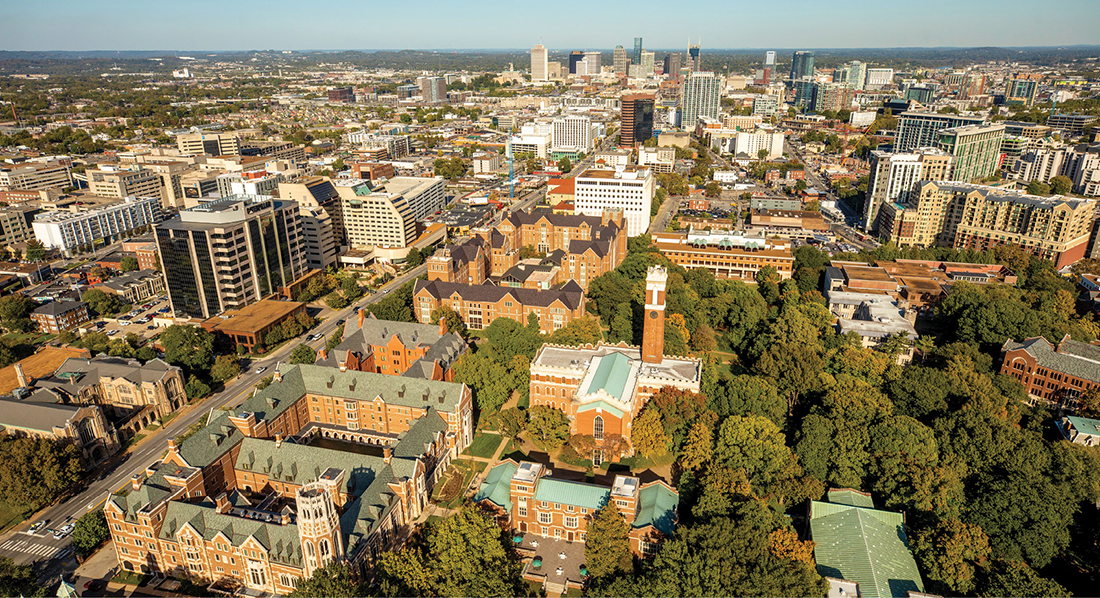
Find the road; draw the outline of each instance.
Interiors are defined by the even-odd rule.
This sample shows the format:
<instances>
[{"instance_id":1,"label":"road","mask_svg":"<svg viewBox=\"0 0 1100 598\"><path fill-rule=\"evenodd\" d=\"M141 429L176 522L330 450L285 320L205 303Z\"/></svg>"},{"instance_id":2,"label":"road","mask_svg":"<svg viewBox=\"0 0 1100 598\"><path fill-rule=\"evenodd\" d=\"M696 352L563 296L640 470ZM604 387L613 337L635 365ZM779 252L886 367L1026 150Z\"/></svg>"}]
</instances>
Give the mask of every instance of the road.
<instances>
[{"instance_id":1,"label":"road","mask_svg":"<svg viewBox=\"0 0 1100 598\"><path fill-rule=\"evenodd\" d=\"M830 229L833 234L863 249L872 250L876 248L877 244L870 240L864 241L860 239L861 232L854 229L852 225L860 222L860 216L834 194L829 186L815 169L811 168L793 146L788 146L788 151L793 157L797 158L807 165L805 169L808 187L819 189L826 193L826 199L835 202L836 206L845 216L845 222L840 223L834 222L830 224Z\"/></svg>"},{"instance_id":2,"label":"road","mask_svg":"<svg viewBox=\"0 0 1100 598\"><path fill-rule=\"evenodd\" d=\"M60 503L42 510L16 528L0 535L0 556L10 557L19 565L49 558L50 562L40 573L40 579L54 579L63 568L75 567L69 550L71 536L56 540L42 531L33 535L24 531L34 522L48 520L47 528L58 528L66 521L76 519L101 505L110 493L128 484L131 477L162 457L166 450L168 439L177 437L213 409L238 405L250 395L254 386L280 361L284 361L299 342L290 342L262 358L252 361L247 371L222 391L205 399L170 421L168 425L154 432L112 468L87 481L86 485L79 493ZM380 288L376 293L368 295L353 305L331 314L308 334L323 334L322 339L309 343L315 350L324 346L340 320L345 320L352 315L354 307L372 304L386 297L388 292L427 271L427 265L421 265ZM268 369L263 373L257 373L256 369L262 366Z\"/></svg>"},{"instance_id":3,"label":"road","mask_svg":"<svg viewBox=\"0 0 1100 598\"><path fill-rule=\"evenodd\" d=\"M651 235L658 232L662 232L666 231L672 217L677 210L680 204L681 197L677 196L669 196L661 205L657 214L653 218L648 233Z\"/></svg>"}]
</instances>

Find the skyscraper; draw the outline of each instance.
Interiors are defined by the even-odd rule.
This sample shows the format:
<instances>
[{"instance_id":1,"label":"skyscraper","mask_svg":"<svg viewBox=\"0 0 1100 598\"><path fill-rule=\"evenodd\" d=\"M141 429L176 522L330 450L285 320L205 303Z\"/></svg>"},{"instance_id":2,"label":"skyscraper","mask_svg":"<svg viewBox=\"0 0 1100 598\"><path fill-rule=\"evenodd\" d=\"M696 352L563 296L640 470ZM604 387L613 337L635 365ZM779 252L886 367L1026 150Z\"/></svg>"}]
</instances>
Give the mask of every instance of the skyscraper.
<instances>
[{"instance_id":1,"label":"skyscraper","mask_svg":"<svg viewBox=\"0 0 1100 598\"><path fill-rule=\"evenodd\" d=\"M765 67L774 67L776 64L776 51L766 51Z\"/></svg>"},{"instance_id":2,"label":"skyscraper","mask_svg":"<svg viewBox=\"0 0 1100 598\"><path fill-rule=\"evenodd\" d=\"M632 59L634 64L641 64L642 41L642 37L634 37L634 50Z\"/></svg>"},{"instance_id":3,"label":"skyscraper","mask_svg":"<svg viewBox=\"0 0 1100 598\"><path fill-rule=\"evenodd\" d=\"M580 51L572 51L569 57L568 69L569 74L573 75L577 74L577 64L584 59L584 53Z\"/></svg>"},{"instance_id":4,"label":"skyscraper","mask_svg":"<svg viewBox=\"0 0 1100 598\"><path fill-rule=\"evenodd\" d=\"M682 103L683 109L682 127L686 129L694 129L698 116L718 117L722 80L713 72L694 72L684 81L683 99Z\"/></svg>"},{"instance_id":5,"label":"skyscraper","mask_svg":"<svg viewBox=\"0 0 1100 598\"><path fill-rule=\"evenodd\" d=\"M643 51L641 55L641 60L640 64L644 75L648 77L654 75L655 67L655 57L654 52Z\"/></svg>"},{"instance_id":6,"label":"skyscraper","mask_svg":"<svg viewBox=\"0 0 1100 598\"><path fill-rule=\"evenodd\" d=\"M602 59L601 52L597 51L585 51L585 60L587 63L587 71L589 75L600 75L602 66Z\"/></svg>"},{"instance_id":7,"label":"skyscraper","mask_svg":"<svg viewBox=\"0 0 1100 598\"><path fill-rule=\"evenodd\" d=\"M618 75L625 75L627 72L628 60L626 52L622 45L617 45L613 52L613 66L614 72Z\"/></svg>"},{"instance_id":8,"label":"skyscraper","mask_svg":"<svg viewBox=\"0 0 1100 598\"><path fill-rule=\"evenodd\" d=\"M793 55L790 75L790 79L796 81L804 77L812 77L814 74L814 65L815 53L812 51L796 51Z\"/></svg>"},{"instance_id":9,"label":"skyscraper","mask_svg":"<svg viewBox=\"0 0 1100 598\"><path fill-rule=\"evenodd\" d=\"M544 81L548 80L548 54L546 49L541 43L533 47L531 51L531 73L532 81Z\"/></svg>"},{"instance_id":10,"label":"skyscraper","mask_svg":"<svg viewBox=\"0 0 1100 598\"><path fill-rule=\"evenodd\" d=\"M634 94L621 97L621 126L619 147L628 148L640 147L653 135L654 113L654 96L649 94Z\"/></svg>"},{"instance_id":11,"label":"skyscraper","mask_svg":"<svg viewBox=\"0 0 1100 598\"><path fill-rule=\"evenodd\" d=\"M697 71L701 69L701 63L700 44L695 44L693 45L689 45L688 49L688 53L690 61L690 66L693 70Z\"/></svg>"},{"instance_id":12,"label":"skyscraper","mask_svg":"<svg viewBox=\"0 0 1100 598\"><path fill-rule=\"evenodd\" d=\"M678 52L673 52L666 55L664 63L664 73L673 79L678 79L681 66L682 55Z\"/></svg>"}]
</instances>

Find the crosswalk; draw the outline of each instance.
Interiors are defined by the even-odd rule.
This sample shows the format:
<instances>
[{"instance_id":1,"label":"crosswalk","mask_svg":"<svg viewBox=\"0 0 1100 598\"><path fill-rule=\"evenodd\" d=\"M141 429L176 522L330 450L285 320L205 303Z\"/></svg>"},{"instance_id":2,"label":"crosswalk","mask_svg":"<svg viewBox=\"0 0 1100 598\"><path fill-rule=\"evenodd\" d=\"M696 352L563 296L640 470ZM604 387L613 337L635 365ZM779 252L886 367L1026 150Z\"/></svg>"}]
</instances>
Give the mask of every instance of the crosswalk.
<instances>
[{"instance_id":1,"label":"crosswalk","mask_svg":"<svg viewBox=\"0 0 1100 598\"><path fill-rule=\"evenodd\" d=\"M62 551L62 547L46 545L47 544L37 544L22 540L12 539L0 545L0 550L19 552L30 554L40 558L52 558Z\"/></svg>"}]
</instances>

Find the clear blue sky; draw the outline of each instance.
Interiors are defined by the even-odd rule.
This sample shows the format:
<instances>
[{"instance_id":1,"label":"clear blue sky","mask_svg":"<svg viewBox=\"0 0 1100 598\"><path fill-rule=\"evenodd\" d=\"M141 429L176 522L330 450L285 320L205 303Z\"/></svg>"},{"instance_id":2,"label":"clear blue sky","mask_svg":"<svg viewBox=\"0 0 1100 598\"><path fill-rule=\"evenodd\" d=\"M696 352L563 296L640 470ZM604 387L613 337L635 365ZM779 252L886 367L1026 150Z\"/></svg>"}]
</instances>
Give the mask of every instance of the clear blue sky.
<instances>
[{"instance_id":1,"label":"clear blue sky","mask_svg":"<svg viewBox=\"0 0 1100 598\"><path fill-rule=\"evenodd\" d=\"M1100 43L1100 0L924 0L914 3L874 1L772 0L636 0L630 3L563 0L547 2L432 0L327 0L323 2L291 1L185 0L173 2L158 0L57 0L45 2L4 2L0 49L11 50L469 49L474 48L528 48L541 40L550 50L632 47L634 36L643 36L646 48L678 48L701 38L703 48L778 48L986 46L1050 46Z\"/></svg>"}]
</instances>

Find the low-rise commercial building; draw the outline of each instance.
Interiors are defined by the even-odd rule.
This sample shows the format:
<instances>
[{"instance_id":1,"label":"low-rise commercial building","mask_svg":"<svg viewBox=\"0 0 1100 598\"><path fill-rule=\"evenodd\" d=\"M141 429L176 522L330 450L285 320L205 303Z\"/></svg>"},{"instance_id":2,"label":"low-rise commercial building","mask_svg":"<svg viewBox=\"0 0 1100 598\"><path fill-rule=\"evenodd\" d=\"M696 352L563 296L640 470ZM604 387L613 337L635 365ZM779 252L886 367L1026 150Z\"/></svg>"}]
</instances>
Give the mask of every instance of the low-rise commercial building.
<instances>
[{"instance_id":1,"label":"low-rise commercial building","mask_svg":"<svg viewBox=\"0 0 1100 598\"><path fill-rule=\"evenodd\" d=\"M238 309L227 310L202 322L202 328L212 333L226 335L235 346L241 346L253 353L270 344L266 340L267 336L274 328L283 326L284 322L298 318L300 314L306 314L306 304L300 302L271 300L265 299Z\"/></svg>"},{"instance_id":2,"label":"low-rise commercial building","mask_svg":"<svg viewBox=\"0 0 1100 598\"><path fill-rule=\"evenodd\" d=\"M123 303L138 303L150 298L165 294L167 289L162 272L150 269L131 272L114 277L95 286L96 289L118 296Z\"/></svg>"}]
</instances>

